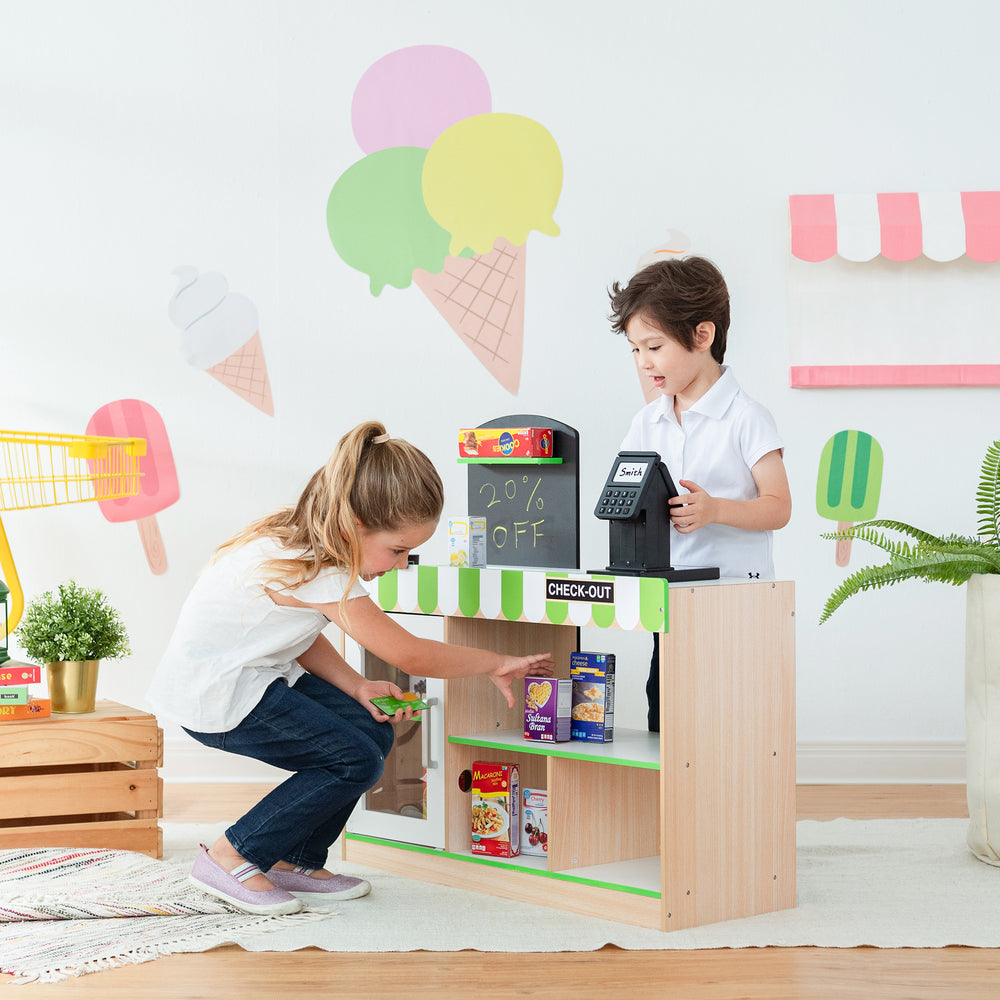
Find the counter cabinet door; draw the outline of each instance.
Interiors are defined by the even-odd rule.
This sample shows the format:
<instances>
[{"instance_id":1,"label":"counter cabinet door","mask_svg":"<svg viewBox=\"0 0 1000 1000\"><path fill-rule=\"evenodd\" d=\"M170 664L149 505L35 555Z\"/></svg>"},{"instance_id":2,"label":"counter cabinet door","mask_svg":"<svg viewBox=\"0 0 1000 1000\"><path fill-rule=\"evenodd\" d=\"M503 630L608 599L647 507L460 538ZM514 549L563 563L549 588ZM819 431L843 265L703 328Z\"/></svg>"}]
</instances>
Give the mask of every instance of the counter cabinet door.
<instances>
[{"instance_id":1,"label":"counter cabinet door","mask_svg":"<svg viewBox=\"0 0 1000 1000\"><path fill-rule=\"evenodd\" d=\"M395 743L387 758L382 778L360 800L348 824L349 832L443 849L445 845L444 825L444 737L443 714L444 680L413 677L399 670L367 651L359 648L348 638L345 653L349 663L369 678L394 681L404 692L412 691L432 706L413 719L395 724ZM442 633L441 619L416 615L393 615L402 626L423 637L440 640Z\"/></svg>"}]
</instances>

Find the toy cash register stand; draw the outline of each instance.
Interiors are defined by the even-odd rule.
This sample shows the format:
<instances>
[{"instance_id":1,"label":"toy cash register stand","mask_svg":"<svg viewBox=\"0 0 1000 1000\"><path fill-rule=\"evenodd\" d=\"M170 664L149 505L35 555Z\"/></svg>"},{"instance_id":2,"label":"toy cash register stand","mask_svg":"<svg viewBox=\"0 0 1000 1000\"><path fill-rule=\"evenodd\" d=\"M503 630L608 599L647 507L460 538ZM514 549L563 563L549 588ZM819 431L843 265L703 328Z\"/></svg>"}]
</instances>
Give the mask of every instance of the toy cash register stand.
<instances>
[{"instance_id":1,"label":"toy cash register stand","mask_svg":"<svg viewBox=\"0 0 1000 1000\"><path fill-rule=\"evenodd\" d=\"M570 654L580 649L579 627L659 633L662 735L616 725L613 743L525 741L523 702L511 709L485 677L444 680L441 701L422 714L430 748L442 737L443 754L435 754L426 774L443 782L441 807L428 805L425 826L440 807L440 841L408 833L374 833L365 824L364 797L344 836L344 856L348 861L442 884L662 930L672 930L784 909L795 906L794 588L792 582L675 579L649 513L672 495L657 455L625 452L617 458L600 498L624 503L598 503L597 516L612 525L612 567L590 574L561 563L487 564L486 568L418 565L386 574L371 584L374 599L388 612L442 618L444 641L510 653L551 648L559 676L569 677ZM459 777L481 760L517 765L521 786L548 790L548 856L485 857L472 854L471 803ZM547 502L547 471L560 465L498 466L482 496L507 500L498 540L527 546L550 529L556 506ZM618 690L644 682L646 665L617 663ZM521 426L553 427L546 417L519 414ZM623 512L637 506L648 511L645 519ZM587 639L590 649L600 649L600 633ZM492 511L471 509L467 513L488 517ZM629 492L605 498L606 489Z\"/></svg>"},{"instance_id":2,"label":"toy cash register stand","mask_svg":"<svg viewBox=\"0 0 1000 1000\"><path fill-rule=\"evenodd\" d=\"M620 452L614 462L594 511L594 515L609 522L610 563L605 572L621 575L648 575L662 577L674 582L720 578L718 567L675 569L670 566L670 555L668 501L679 494L666 467L657 452Z\"/></svg>"}]
</instances>

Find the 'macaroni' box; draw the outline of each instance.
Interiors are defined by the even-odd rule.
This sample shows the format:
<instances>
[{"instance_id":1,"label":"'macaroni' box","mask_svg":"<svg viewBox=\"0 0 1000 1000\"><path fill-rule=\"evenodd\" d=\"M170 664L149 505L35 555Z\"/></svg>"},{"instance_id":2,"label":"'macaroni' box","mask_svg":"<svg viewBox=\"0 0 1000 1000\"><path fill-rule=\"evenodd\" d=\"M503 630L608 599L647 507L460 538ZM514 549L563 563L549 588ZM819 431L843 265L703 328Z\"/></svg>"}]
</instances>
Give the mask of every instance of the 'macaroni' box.
<instances>
[{"instance_id":1,"label":"'macaroni' box","mask_svg":"<svg viewBox=\"0 0 1000 1000\"><path fill-rule=\"evenodd\" d=\"M520 817L519 771L515 763L475 761L472 767L472 838L471 853L505 857L515 856L519 853Z\"/></svg>"}]
</instances>

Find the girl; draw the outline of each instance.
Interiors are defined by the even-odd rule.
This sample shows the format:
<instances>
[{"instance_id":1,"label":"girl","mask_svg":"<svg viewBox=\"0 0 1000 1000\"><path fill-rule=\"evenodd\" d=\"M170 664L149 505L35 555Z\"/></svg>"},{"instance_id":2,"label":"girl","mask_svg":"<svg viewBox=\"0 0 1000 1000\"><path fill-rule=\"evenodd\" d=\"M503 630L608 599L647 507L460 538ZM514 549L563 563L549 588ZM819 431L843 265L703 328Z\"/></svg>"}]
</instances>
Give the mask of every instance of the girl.
<instances>
[{"instance_id":1,"label":"girl","mask_svg":"<svg viewBox=\"0 0 1000 1000\"><path fill-rule=\"evenodd\" d=\"M366 679L347 664L322 632L332 622L381 659L412 675L442 678L486 674L514 707L512 681L531 674L552 674L550 654L511 656L416 638L383 613L360 583L406 565L409 552L431 538L443 508L443 483L426 455L405 441L391 439L379 422L366 422L344 435L327 464L313 475L296 505L259 519L221 546L183 605L176 629L155 675L149 697L158 714L175 721L202 744L251 757L294 773L199 854L190 879L205 891L250 913L292 913L303 905L294 893L341 900L365 895L371 888L365 880L333 874L324 868L329 848L340 834L359 797L378 781L395 735L389 723L412 717L410 708L387 717L369 700L379 695L403 695L396 683Z\"/></svg>"}]
</instances>

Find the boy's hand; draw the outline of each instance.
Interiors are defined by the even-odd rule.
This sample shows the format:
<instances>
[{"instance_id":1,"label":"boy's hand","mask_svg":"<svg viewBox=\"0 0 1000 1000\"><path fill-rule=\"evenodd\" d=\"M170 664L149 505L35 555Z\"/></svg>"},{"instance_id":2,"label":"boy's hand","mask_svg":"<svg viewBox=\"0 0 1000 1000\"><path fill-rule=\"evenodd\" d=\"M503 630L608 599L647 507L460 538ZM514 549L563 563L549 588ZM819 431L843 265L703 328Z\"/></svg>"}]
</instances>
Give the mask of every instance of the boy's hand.
<instances>
[{"instance_id":1,"label":"boy's hand","mask_svg":"<svg viewBox=\"0 0 1000 1000\"><path fill-rule=\"evenodd\" d=\"M516 701L512 688L512 681L531 675L546 676L551 676L555 666L550 653L545 653L518 657L510 656L505 656L500 667L488 674L492 682L504 696L510 708L514 707Z\"/></svg>"},{"instance_id":2,"label":"boy's hand","mask_svg":"<svg viewBox=\"0 0 1000 1000\"><path fill-rule=\"evenodd\" d=\"M716 522L715 512L716 500L693 481L679 480L680 485L689 490L688 494L672 498L668 501L671 521L674 527L681 533L691 533L700 527Z\"/></svg>"}]
</instances>

